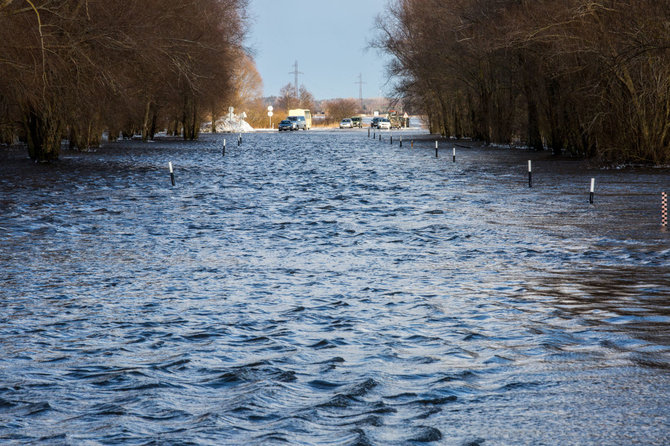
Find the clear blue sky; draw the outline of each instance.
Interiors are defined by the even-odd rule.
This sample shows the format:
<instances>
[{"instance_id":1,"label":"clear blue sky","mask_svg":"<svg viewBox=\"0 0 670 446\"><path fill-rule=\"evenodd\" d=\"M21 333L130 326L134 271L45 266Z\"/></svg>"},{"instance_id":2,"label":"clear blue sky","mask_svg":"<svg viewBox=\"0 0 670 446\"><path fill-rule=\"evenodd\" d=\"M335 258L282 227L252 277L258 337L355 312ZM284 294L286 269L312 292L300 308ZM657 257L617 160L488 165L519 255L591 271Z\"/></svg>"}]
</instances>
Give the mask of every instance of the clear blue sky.
<instances>
[{"instance_id":1,"label":"clear blue sky","mask_svg":"<svg viewBox=\"0 0 670 446\"><path fill-rule=\"evenodd\" d=\"M386 56L382 55L375 49L366 49L368 43L375 34L374 27L375 17L386 8L389 0L340 1L326 0L306 0L292 1L270 0L250 0L251 31L246 43L253 49L258 71L263 79L265 96L278 95L281 88L288 83L294 83L293 64L298 60L299 78L299 84L303 85L318 99L359 97L358 75L362 74L364 98L379 97L387 92L385 69Z\"/></svg>"}]
</instances>

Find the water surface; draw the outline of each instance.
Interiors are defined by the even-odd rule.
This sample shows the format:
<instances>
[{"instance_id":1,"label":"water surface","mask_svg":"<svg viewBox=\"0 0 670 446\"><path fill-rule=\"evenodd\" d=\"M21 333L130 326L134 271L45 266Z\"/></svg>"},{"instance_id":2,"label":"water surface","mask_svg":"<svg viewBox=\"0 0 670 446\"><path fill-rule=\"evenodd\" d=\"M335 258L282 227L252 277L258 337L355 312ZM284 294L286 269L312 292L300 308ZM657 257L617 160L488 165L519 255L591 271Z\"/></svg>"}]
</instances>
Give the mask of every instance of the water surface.
<instances>
[{"instance_id":1,"label":"water surface","mask_svg":"<svg viewBox=\"0 0 670 446\"><path fill-rule=\"evenodd\" d=\"M117 142L90 153L65 152L56 165L32 165L22 151L0 150L0 440L7 444L193 444L399 445L414 444L477 445L630 444L661 445L670 443L668 400L670 389L670 234L660 229L660 193L670 190L670 174L664 169L591 170L582 162L551 159L547 154L491 148L457 148L457 161L452 163L451 142L441 141L438 159L431 141L396 143L369 139L366 130L245 135L238 148L235 135L204 135L196 142L162 139L146 144L134 141ZM596 177L595 204L588 204L589 178ZM527 186L527 159L533 159L533 189ZM176 187L171 187L167 164L175 165ZM221 156L222 138L228 139L226 157Z\"/></svg>"}]
</instances>

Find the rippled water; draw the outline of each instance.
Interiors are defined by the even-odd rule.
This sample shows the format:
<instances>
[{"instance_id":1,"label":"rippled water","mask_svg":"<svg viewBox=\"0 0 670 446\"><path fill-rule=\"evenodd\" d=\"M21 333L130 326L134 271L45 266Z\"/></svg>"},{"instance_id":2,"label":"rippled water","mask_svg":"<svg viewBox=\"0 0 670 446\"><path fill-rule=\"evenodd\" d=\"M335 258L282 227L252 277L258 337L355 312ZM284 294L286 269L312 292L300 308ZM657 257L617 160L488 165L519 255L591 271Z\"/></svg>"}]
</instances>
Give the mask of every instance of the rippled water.
<instances>
[{"instance_id":1,"label":"rippled water","mask_svg":"<svg viewBox=\"0 0 670 446\"><path fill-rule=\"evenodd\" d=\"M432 141L397 144L367 138L367 131L245 135L239 148L233 135L205 135L195 144L176 140L114 143L93 153L66 152L56 165L32 165L21 151L1 150L0 158L0 442L11 444L201 444L398 445L430 443L451 445L670 444L670 233L660 230L660 192L670 190L668 170L589 170L580 162L551 160L546 154L485 148L459 149L454 164L446 142L436 160ZM527 188L527 158L534 159L534 188ZM596 177L595 205L588 205L589 178ZM176 187L169 185L168 160L175 165ZM228 138L227 156L221 157L222 138Z\"/></svg>"}]
</instances>

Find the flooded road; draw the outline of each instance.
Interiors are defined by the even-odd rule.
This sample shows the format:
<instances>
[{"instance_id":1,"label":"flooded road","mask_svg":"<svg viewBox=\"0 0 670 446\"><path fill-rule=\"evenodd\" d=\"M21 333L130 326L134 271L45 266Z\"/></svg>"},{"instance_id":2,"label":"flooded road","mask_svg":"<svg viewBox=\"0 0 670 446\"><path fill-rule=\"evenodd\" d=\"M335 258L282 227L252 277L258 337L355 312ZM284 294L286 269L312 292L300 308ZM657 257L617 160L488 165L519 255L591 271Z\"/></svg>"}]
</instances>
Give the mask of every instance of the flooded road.
<instances>
[{"instance_id":1,"label":"flooded road","mask_svg":"<svg viewBox=\"0 0 670 446\"><path fill-rule=\"evenodd\" d=\"M669 170L588 170L582 162L552 160L547 154L490 148L458 148L454 163L450 144L442 140L438 159L432 141L404 143L368 139L366 131L313 131L281 134L247 134L238 148L235 135L203 135L197 143L165 139L150 143L118 142L91 153L65 152L55 165L31 165L23 152L0 150L0 443L9 444L405 445L410 444L478 445L631 444L670 444L670 233L660 229L660 195L670 191ZM528 188L527 159L533 159L533 188ZM597 184L593 206L588 203L590 178ZM174 164L176 187L170 185L168 161ZM226 157L220 156L223 137L227 139Z\"/></svg>"}]
</instances>

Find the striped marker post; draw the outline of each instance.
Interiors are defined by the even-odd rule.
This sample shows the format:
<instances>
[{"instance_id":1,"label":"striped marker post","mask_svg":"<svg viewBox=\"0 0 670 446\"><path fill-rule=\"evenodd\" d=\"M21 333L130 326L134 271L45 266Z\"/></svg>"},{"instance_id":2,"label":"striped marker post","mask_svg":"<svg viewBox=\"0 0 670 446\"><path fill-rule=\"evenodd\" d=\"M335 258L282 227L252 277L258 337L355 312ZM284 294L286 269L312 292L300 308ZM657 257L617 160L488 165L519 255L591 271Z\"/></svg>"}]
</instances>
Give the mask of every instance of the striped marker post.
<instances>
[{"instance_id":1,"label":"striped marker post","mask_svg":"<svg viewBox=\"0 0 670 446\"><path fill-rule=\"evenodd\" d=\"M169 170L171 181L172 186L175 186L175 177L174 175L172 162L169 162Z\"/></svg>"},{"instance_id":2,"label":"striped marker post","mask_svg":"<svg viewBox=\"0 0 670 446\"><path fill-rule=\"evenodd\" d=\"M402 147L402 134L400 137L400 141L399 146Z\"/></svg>"},{"instance_id":3,"label":"striped marker post","mask_svg":"<svg viewBox=\"0 0 670 446\"><path fill-rule=\"evenodd\" d=\"M531 160L528 160L528 182L529 188L532 188L532 171Z\"/></svg>"},{"instance_id":4,"label":"striped marker post","mask_svg":"<svg viewBox=\"0 0 670 446\"><path fill-rule=\"evenodd\" d=\"M225 156L226 152L226 139L224 137L223 141L222 154L222 156Z\"/></svg>"},{"instance_id":5,"label":"striped marker post","mask_svg":"<svg viewBox=\"0 0 670 446\"><path fill-rule=\"evenodd\" d=\"M591 178L590 190L589 199L590 204L593 204L594 202L594 194L595 178Z\"/></svg>"},{"instance_id":6,"label":"striped marker post","mask_svg":"<svg viewBox=\"0 0 670 446\"><path fill-rule=\"evenodd\" d=\"M238 146L240 146L242 142L242 138L241 134L242 133L238 134Z\"/></svg>"},{"instance_id":7,"label":"striped marker post","mask_svg":"<svg viewBox=\"0 0 670 446\"><path fill-rule=\"evenodd\" d=\"M452 162L456 163L456 149L457 148L453 147L452 156Z\"/></svg>"},{"instance_id":8,"label":"striped marker post","mask_svg":"<svg viewBox=\"0 0 670 446\"><path fill-rule=\"evenodd\" d=\"M435 144L435 157L438 158L438 142L436 139Z\"/></svg>"},{"instance_id":9,"label":"striped marker post","mask_svg":"<svg viewBox=\"0 0 670 446\"><path fill-rule=\"evenodd\" d=\"M661 224L663 228L667 227L668 217L667 192L662 192L661 209Z\"/></svg>"}]
</instances>

